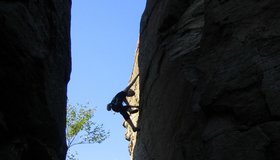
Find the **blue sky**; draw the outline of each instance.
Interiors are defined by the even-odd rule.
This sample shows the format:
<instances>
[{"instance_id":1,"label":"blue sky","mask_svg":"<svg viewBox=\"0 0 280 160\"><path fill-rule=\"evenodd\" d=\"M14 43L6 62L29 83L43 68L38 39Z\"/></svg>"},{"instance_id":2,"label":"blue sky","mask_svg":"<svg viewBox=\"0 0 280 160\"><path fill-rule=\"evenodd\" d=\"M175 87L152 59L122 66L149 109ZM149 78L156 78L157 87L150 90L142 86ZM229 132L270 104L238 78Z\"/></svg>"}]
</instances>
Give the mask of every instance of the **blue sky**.
<instances>
[{"instance_id":1,"label":"blue sky","mask_svg":"<svg viewBox=\"0 0 280 160\"><path fill-rule=\"evenodd\" d=\"M122 125L123 121L121 115L108 112L105 108L117 92L123 89L127 86L132 70L136 45L139 34L140 19L145 7L146 0L72 0L71 44L72 52L72 68L71 79L68 85L68 98L71 104L79 103L84 104L89 102L92 107L96 108L95 116L93 120L99 124L103 124L105 129L110 131L110 137L101 144L81 145L72 147L72 150L78 152L78 158L81 160L129 160L128 143L124 137L125 130Z\"/></svg>"}]
</instances>

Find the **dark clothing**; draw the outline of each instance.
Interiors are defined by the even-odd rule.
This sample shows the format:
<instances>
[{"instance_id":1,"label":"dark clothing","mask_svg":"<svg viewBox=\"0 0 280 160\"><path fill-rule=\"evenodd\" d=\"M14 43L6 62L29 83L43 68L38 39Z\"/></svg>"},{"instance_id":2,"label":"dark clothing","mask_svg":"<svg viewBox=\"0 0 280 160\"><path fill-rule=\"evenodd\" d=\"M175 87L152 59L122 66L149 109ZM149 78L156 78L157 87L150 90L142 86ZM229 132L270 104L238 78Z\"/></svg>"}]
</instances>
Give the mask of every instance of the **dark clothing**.
<instances>
[{"instance_id":1,"label":"dark clothing","mask_svg":"<svg viewBox=\"0 0 280 160\"><path fill-rule=\"evenodd\" d=\"M128 115L127 111L129 107L130 106L124 106L123 103L127 95L127 93L123 91L122 91L117 94L116 95L111 102L112 106L112 110L116 112L120 112L120 113L124 118L125 120L129 119L129 115Z\"/></svg>"},{"instance_id":2,"label":"dark clothing","mask_svg":"<svg viewBox=\"0 0 280 160\"><path fill-rule=\"evenodd\" d=\"M111 102L114 106L121 106L123 103L127 95L127 93L123 91L122 91L117 94L115 96Z\"/></svg>"},{"instance_id":3,"label":"dark clothing","mask_svg":"<svg viewBox=\"0 0 280 160\"><path fill-rule=\"evenodd\" d=\"M127 111L129 107L130 106L123 106L121 107L120 107L119 111L121 115L122 115L125 120L126 120L130 119L129 114L128 115ZM113 110L114 110L114 109L113 108ZM116 112L117 112L117 111L116 110Z\"/></svg>"}]
</instances>

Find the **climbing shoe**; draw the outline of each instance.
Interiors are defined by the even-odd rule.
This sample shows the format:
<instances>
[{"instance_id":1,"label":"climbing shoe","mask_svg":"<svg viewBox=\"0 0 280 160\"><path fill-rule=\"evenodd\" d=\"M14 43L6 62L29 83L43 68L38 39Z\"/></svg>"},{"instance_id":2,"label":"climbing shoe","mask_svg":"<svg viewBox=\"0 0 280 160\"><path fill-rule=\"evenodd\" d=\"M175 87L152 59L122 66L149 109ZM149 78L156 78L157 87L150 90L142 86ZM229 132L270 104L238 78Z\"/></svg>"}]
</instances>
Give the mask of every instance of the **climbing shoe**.
<instances>
[{"instance_id":1,"label":"climbing shoe","mask_svg":"<svg viewBox=\"0 0 280 160\"><path fill-rule=\"evenodd\" d=\"M133 114L138 112L138 109L134 109L136 110L131 110L129 111L132 115Z\"/></svg>"},{"instance_id":2,"label":"climbing shoe","mask_svg":"<svg viewBox=\"0 0 280 160\"><path fill-rule=\"evenodd\" d=\"M141 129L136 127L132 129L134 133L135 132L141 131L139 130Z\"/></svg>"}]
</instances>

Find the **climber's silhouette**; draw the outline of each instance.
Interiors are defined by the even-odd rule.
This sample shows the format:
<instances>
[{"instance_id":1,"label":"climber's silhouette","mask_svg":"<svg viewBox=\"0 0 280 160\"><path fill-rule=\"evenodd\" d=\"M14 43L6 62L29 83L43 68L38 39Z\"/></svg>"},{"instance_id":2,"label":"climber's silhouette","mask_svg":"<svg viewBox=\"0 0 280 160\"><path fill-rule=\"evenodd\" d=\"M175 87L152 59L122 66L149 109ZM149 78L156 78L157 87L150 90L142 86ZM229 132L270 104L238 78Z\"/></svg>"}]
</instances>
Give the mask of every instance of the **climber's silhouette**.
<instances>
[{"instance_id":1,"label":"climber's silhouette","mask_svg":"<svg viewBox=\"0 0 280 160\"><path fill-rule=\"evenodd\" d=\"M138 106L130 106L126 98L127 97L131 97L135 95L135 92L129 88L134 84L136 80L139 75L137 75L127 87L122 91L116 94L115 96L112 100L107 106L107 110L110 111L111 109L116 112L118 112L123 116L127 123L131 126L133 131L135 132L140 130L139 128L135 127L130 118L128 113L126 112L130 112L131 114L139 112L138 111L138 109L131 110L133 109L131 108L135 108ZM125 104L127 105L123 105L123 101Z\"/></svg>"}]
</instances>

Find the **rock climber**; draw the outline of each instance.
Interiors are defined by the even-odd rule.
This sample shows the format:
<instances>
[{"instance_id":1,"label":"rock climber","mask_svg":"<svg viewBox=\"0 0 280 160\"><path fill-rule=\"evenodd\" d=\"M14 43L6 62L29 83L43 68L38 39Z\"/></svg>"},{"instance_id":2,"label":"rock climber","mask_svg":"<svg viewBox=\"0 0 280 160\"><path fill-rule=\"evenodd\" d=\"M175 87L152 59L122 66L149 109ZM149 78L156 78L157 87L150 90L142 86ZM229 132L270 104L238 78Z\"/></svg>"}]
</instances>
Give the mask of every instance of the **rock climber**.
<instances>
[{"instance_id":1,"label":"rock climber","mask_svg":"<svg viewBox=\"0 0 280 160\"><path fill-rule=\"evenodd\" d=\"M111 109L116 112L118 112L123 116L125 120L131 127L134 132L136 132L140 130L138 127L135 127L130 118L128 112L131 114L139 112L138 111L138 109L134 109L134 110L131 108L137 108L137 106L131 106L128 102L126 98L127 97L131 97L135 95L135 93L134 91L130 89L132 85L136 82L136 80L139 75L139 73L126 88L122 91L116 94L112 100L107 106L107 110L110 111ZM122 104L125 103L125 105Z\"/></svg>"}]
</instances>

